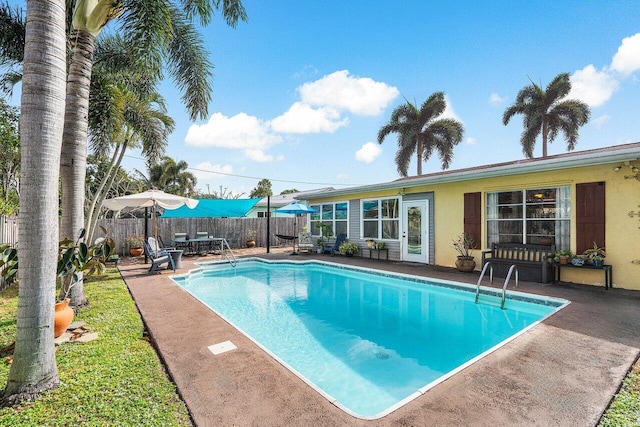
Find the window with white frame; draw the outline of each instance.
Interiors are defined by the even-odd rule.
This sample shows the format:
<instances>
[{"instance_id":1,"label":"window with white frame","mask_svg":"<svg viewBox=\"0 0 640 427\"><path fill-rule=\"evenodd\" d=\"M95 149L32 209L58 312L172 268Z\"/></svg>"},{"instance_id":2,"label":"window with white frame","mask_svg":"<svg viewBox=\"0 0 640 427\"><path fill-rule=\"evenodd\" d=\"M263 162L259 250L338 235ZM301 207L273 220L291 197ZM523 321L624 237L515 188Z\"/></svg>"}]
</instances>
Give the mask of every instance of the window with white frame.
<instances>
[{"instance_id":1,"label":"window with white frame","mask_svg":"<svg viewBox=\"0 0 640 427\"><path fill-rule=\"evenodd\" d=\"M399 239L399 198L384 198L378 199L363 200L361 203L361 223L362 237L368 239Z\"/></svg>"},{"instance_id":2,"label":"window with white frame","mask_svg":"<svg viewBox=\"0 0 640 427\"><path fill-rule=\"evenodd\" d=\"M326 226L326 233L335 236L339 234L348 234L348 202L338 202L336 203L325 203L310 206L318 211L310 214L311 233L315 236L320 236L321 231L320 230L319 224L322 223Z\"/></svg>"},{"instance_id":3,"label":"window with white frame","mask_svg":"<svg viewBox=\"0 0 640 427\"><path fill-rule=\"evenodd\" d=\"M550 245L555 244L557 248L570 248L570 186L552 188L532 189L487 193L487 245L489 246L493 243L517 243Z\"/></svg>"}]
</instances>

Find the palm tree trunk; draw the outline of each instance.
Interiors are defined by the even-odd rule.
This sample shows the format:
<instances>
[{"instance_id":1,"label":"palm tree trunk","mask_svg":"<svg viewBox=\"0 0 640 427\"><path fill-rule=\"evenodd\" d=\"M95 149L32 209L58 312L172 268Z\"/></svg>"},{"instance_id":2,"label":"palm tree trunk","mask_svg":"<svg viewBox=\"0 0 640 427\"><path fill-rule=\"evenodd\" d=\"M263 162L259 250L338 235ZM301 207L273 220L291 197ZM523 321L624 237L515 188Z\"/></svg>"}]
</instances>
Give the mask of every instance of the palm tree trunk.
<instances>
[{"instance_id":1,"label":"palm tree trunk","mask_svg":"<svg viewBox=\"0 0 640 427\"><path fill-rule=\"evenodd\" d=\"M423 146L422 142L419 137L416 145L417 161L417 174L418 176L422 175L422 168Z\"/></svg>"},{"instance_id":2,"label":"palm tree trunk","mask_svg":"<svg viewBox=\"0 0 640 427\"><path fill-rule=\"evenodd\" d=\"M108 171L105 175L97 190L91 205L90 214L87 220L87 234L91 240L92 239L96 227L99 212L109 190L112 186L123 158L126 151L128 140L125 140L122 144L116 147Z\"/></svg>"},{"instance_id":3,"label":"palm tree trunk","mask_svg":"<svg viewBox=\"0 0 640 427\"><path fill-rule=\"evenodd\" d=\"M7 383L0 401L0 406L10 405L23 400L33 400L39 393L56 387L59 383L54 351L53 332L56 268L58 248L58 199L57 195L63 115L65 100L66 54L65 27L65 0L27 0L26 38L23 71L20 126L21 134L21 160L22 186L20 198L19 244L20 252L19 274L20 278L16 341L13 362L10 369Z\"/></svg>"},{"instance_id":4,"label":"palm tree trunk","mask_svg":"<svg viewBox=\"0 0 640 427\"><path fill-rule=\"evenodd\" d=\"M548 130L548 122L545 117L544 119L543 117L542 132L542 148L543 152L542 156L543 158L547 157L547 150Z\"/></svg>"},{"instance_id":5,"label":"palm tree trunk","mask_svg":"<svg viewBox=\"0 0 640 427\"><path fill-rule=\"evenodd\" d=\"M95 46L95 37L86 31L78 30L72 34L73 52L70 64L67 85L67 98L65 107L64 128L60 168L62 196L61 236L74 240L78 239L80 230L84 227L84 208L87 144L87 137L89 94L92 66L92 59ZM78 283L69 291L70 305L75 309L88 304L83 289L83 281L81 275ZM67 289L61 290L64 294Z\"/></svg>"}]
</instances>

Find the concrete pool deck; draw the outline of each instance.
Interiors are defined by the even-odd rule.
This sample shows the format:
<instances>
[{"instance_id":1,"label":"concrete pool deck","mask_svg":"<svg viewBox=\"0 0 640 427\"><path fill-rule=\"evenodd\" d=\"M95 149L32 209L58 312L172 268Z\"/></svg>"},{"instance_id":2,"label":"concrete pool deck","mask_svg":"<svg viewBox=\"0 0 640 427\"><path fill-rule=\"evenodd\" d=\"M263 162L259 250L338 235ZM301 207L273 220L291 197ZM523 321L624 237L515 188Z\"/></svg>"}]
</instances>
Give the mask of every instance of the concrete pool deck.
<instances>
[{"instance_id":1,"label":"concrete pool deck","mask_svg":"<svg viewBox=\"0 0 640 427\"><path fill-rule=\"evenodd\" d=\"M571 304L536 327L385 417L370 421L354 418L337 408L239 332L170 280L167 270L157 275L147 275L148 266L123 260L119 267L144 320L149 335L188 408L197 426L285 426L392 426L507 425L582 426L595 425L640 352L640 292L574 284L544 284L520 282L518 291L569 299ZM295 258L289 256L290 248L272 248L272 254L265 254L264 248L237 251L239 255L253 255L271 259L316 259L476 284L479 272L464 274L451 269L397 262L303 254ZM208 346L230 340L238 349L217 355L208 350ZM181 274L195 267L194 263L219 257L183 257ZM495 285L501 286L502 278Z\"/></svg>"}]
</instances>

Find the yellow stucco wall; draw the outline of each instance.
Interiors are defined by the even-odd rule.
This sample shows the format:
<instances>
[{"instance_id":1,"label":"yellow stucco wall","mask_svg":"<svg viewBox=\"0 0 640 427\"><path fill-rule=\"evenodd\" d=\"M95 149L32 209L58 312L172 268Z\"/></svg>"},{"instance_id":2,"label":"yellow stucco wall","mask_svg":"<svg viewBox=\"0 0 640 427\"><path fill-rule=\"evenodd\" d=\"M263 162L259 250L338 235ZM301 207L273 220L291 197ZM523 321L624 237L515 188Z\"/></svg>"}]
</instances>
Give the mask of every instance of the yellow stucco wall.
<instances>
[{"instance_id":1,"label":"yellow stucco wall","mask_svg":"<svg viewBox=\"0 0 640 427\"><path fill-rule=\"evenodd\" d=\"M618 172L614 171L614 164L574 168L558 171L542 172L433 185L427 185L405 189L406 194L428 192L434 192L434 214L435 264L445 266L454 266L456 254L451 241L463 231L463 215L464 193L482 192L483 219L482 224L482 249L486 249L486 192L542 188L567 185L571 187L571 207L575 206L575 184L604 181L606 188L606 263L613 265L614 287L640 290L640 251L638 247L640 239L640 216L629 217L629 212L640 212L640 181L633 179L625 179L624 175L631 175L631 171L626 167ZM566 269L562 271L562 281L602 285L604 281L604 273L599 270ZM398 195L398 189L355 194L313 201L313 203L324 201L343 201L351 199L373 198ZM576 247L575 209L571 210L571 250L575 253ZM479 268L481 257L480 250L476 250L474 254Z\"/></svg>"}]
</instances>

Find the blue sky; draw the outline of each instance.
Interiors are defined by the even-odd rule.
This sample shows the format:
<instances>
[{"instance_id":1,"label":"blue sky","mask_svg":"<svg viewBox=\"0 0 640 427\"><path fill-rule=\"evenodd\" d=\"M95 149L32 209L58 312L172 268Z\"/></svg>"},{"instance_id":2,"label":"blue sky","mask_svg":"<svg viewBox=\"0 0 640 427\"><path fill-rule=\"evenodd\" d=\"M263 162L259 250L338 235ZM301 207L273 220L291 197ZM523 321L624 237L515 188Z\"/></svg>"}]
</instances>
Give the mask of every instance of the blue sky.
<instances>
[{"instance_id":1,"label":"blue sky","mask_svg":"<svg viewBox=\"0 0 640 427\"><path fill-rule=\"evenodd\" d=\"M522 159L520 115L513 118L508 126L502 125L501 116L521 88L533 81L544 86L561 71L571 73L574 90L569 97L582 99L591 106L592 120L581 129L577 151L640 141L640 25L640 4L636 1L540 1L532 2L510 1L345 1L243 0L249 19L233 30L217 19L203 31L215 68L213 99L208 120L191 123L171 82L166 82L161 90L177 123L166 153L175 159L187 161L198 178L198 188L249 193L261 178L271 179L275 195L289 188L304 190L329 186L340 187L391 181L399 177L394 161L398 141L392 133L381 146L376 141L378 129L387 122L392 110L406 100L420 104L436 91L445 91L448 104L446 115L458 118L465 126L464 140L455 149L451 169ZM437 154L422 165L425 173L441 170ZM124 164L127 169L145 167L134 150ZM551 155L567 151L561 136L548 148ZM415 160L408 170L415 175ZM540 142L534 154L541 155Z\"/></svg>"}]
</instances>

